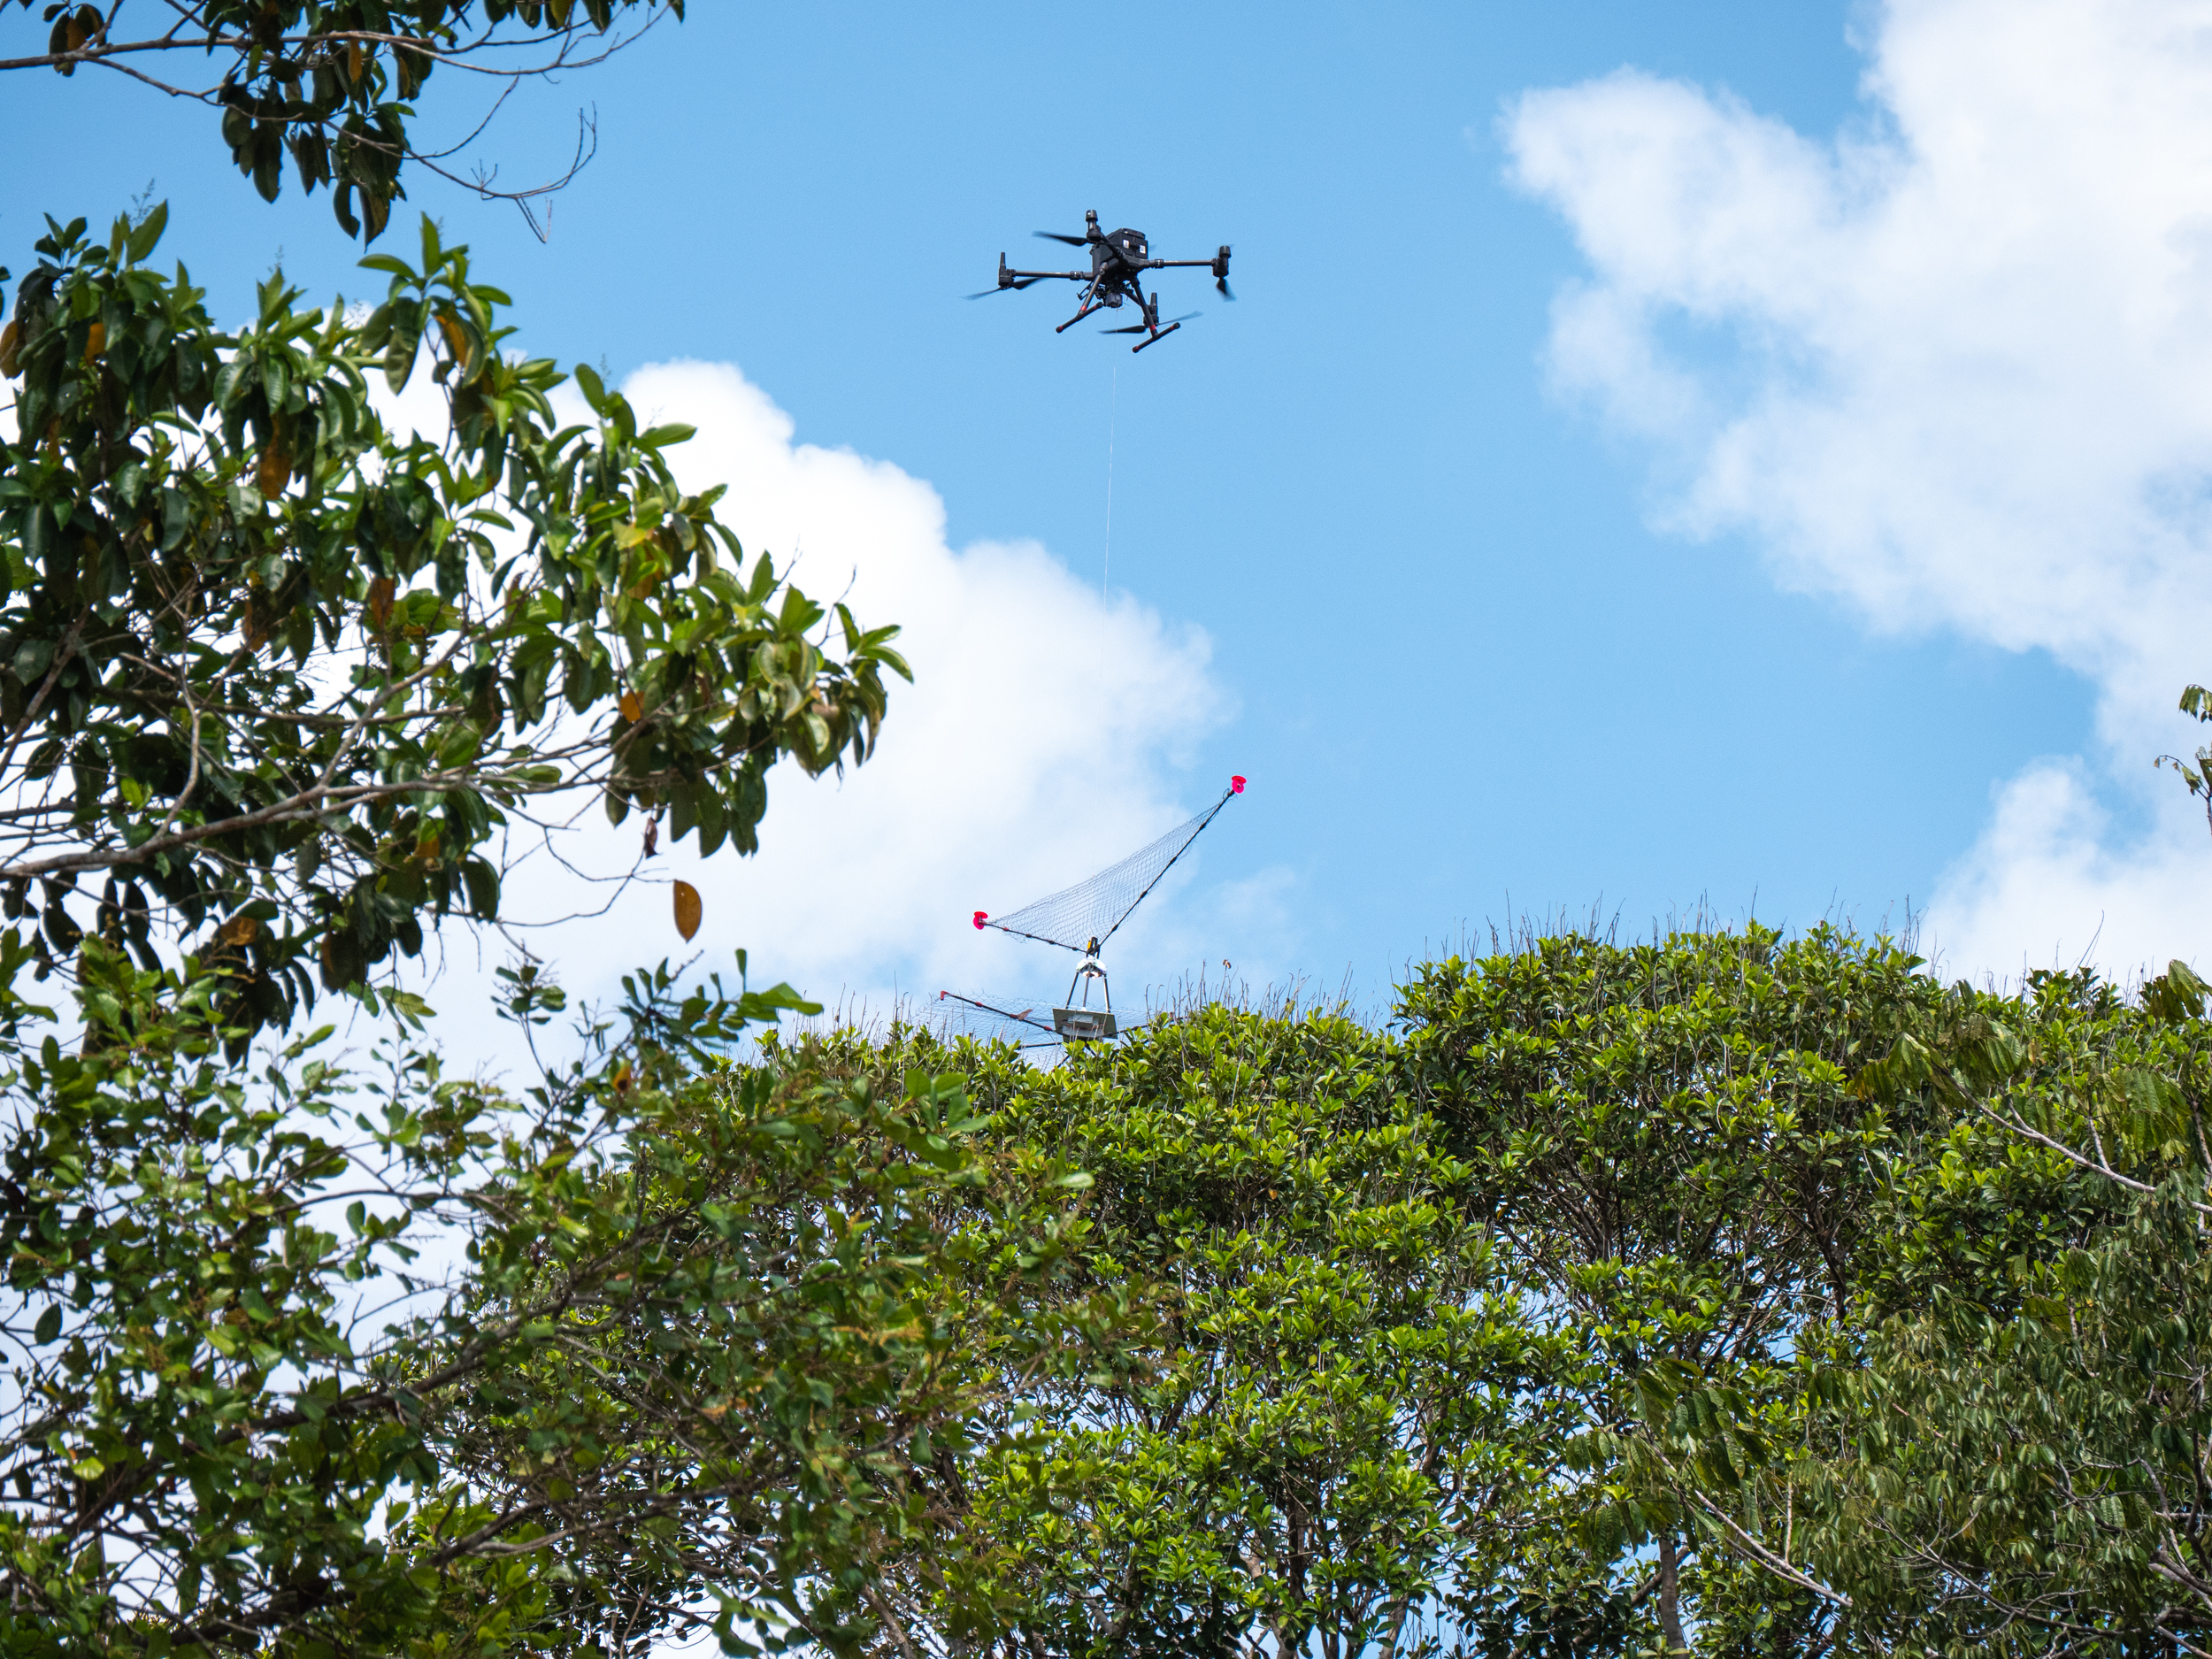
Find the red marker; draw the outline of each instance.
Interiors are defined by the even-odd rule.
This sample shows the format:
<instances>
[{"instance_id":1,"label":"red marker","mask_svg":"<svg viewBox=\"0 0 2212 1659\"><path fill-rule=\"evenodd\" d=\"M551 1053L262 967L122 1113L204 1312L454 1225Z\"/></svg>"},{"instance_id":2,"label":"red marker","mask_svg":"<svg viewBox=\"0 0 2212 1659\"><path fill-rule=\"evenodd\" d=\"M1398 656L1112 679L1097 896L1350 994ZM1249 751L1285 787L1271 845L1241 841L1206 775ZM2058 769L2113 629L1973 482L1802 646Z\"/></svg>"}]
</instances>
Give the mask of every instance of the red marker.
<instances>
[{"instance_id":1,"label":"red marker","mask_svg":"<svg viewBox=\"0 0 2212 1659\"><path fill-rule=\"evenodd\" d=\"M1232 792L1235 794L1240 794L1244 792L1247 781L1246 778L1240 775L1233 775L1231 782Z\"/></svg>"},{"instance_id":2,"label":"red marker","mask_svg":"<svg viewBox=\"0 0 2212 1659\"><path fill-rule=\"evenodd\" d=\"M987 912L980 910L973 912L973 926L979 931L984 927L987 919Z\"/></svg>"}]
</instances>

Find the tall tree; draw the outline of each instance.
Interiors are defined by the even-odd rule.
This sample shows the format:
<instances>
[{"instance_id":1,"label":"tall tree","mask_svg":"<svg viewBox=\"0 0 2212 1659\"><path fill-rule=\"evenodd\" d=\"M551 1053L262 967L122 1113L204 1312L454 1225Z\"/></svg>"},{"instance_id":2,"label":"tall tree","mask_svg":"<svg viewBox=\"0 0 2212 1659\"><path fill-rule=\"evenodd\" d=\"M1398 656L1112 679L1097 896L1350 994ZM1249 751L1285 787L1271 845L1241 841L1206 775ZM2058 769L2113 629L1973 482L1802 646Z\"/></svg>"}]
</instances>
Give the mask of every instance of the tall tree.
<instances>
[{"instance_id":1,"label":"tall tree","mask_svg":"<svg viewBox=\"0 0 2212 1659\"><path fill-rule=\"evenodd\" d=\"M1402 994L1408 1084L1445 1127L1447 1145L1468 1163L1469 1220L1495 1231L1503 1271L1528 1286L1546 1324L1581 1357L1555 1386L1575 1432L1555 1440L1553 1535L1463 1606L1494 1653L1576 1652L1609 1620L1647 1621L1646 1639L1679 1651L1697 1626L1709 1645L1730 1622L1745 1559L1763 1568L1749 1586L1760 1642L1816 1651L1832 1637L1835 1611L1801 1571L1778 1594L1762 1540L1745 1532L1710 1476L1759 1455L1756 1441L1723 1431L1686 1442L1671 1429L1678 1409L1741 1423L1793 1392L1796 1351L1855 1315L1855 1280L1879 1181L1878 1159L1913 1131L1852 1086L1939 991L1903 949L1820 928L1793 942L1754 924L1740 933L1673 933L1638 946L1580 936L1531 939L1481 960L1427 964Z\"/></svg>"},{"instance_id":2,"label":"tall tree","mask_svg":"<svg viewBox=\"0 0 2212 1659\"><path fill-rule=\"evenodd\" d=\"M327 1026L283 1046L257 1083L224 1064L211 979L142 970L89 939L85 993L109 1036L83 1056L48 1041L9 1067L3 1092L19 1123L0 1164L10 1390L0 1419L0 1653L37 1655L643 1653L658 1636L716 1630L733 1650L802 1645L850 1652L878 1631L876 1576L934 1521L923 1477L947 1456L979 1455L1005 1429L1004 1379L1051 1370L1099 1329L1079 1301L1043 1293L1074 1242L1072 1172L1042 1155L978 1148L958 1079L915 1071L884 1090L780 1052L741 1071L712 1065L701 1040L794 1000L758 993L685 1010L663 975L640 985L601 1065L571 1069L519 1113L494 1090L441 1073L434 1053L395 1044L384 1086L323 1055ZM450 1279L416 1258L422 1250L466 1263Z\"/></svg>"},{"instance_id":3,"label":"tall tree","mask_svg":"<svg viewBox=\"0 0 2212 1659\"><path fill-rule=\"evenodd\" d=\"M91 242L82 222L50 226L0 342L16 416L0 454L0 1221L9 1293L0 1314L10 1382L0 1416L0 1649L29 1654L480 1651L642 1640L718 1592L776 1632L809 1632L816 1594L898 1529L902 1446L964 1432L983 1314L914 1332L910 1310L946 1306L964 1254L998 1247L1041 1263L1064 1191L1016 1172L988 1233L939 1232L926 1194L967 1178L955 1096L929 1079L857 1101L795 1073L732 1079L714 1056L798 997L634 975L624 1010L585 1023L583 1053L524 1098L442 1074L434 1052L400 1032L370 1071L326 1053L306 1015L328 993L419 1023L423 1004L390 973L438 927L500 919L506 837L538 833L558 796L717 848L752 849L778 758L818 772L865 758L885 712L891 635L811 604L674 482L664 456L684 428L641 429L626 401L578 370L586 419L556 426L557 368L513 352L500 296L425 223L420 268L380 255L382 304L311 311L273 278L245 329L219 332L186 273L149 264L166 218L159 209ZM657 1357L650 1397L594 1395L584 1379L613 1331L638 1333ZM444 431L394 430L370 394L424 374L442 394ZM565 1005L548 972L510 968L511 1016L534 1030ZM713 1517L740 1540L710 1559L695 1547Z\"/></svg>"},{"instance_id":4,"label":"tall tree","mask_svg":"<svg viewBox=\"0 0 2212 1659\"><path fill-rule=\"evenodd\" d=\"M977 1457L961 1474L961 1540L908 1557L895 1578L917 1624L952 1641L993 1635L945 1617L991 1594L1010 1655L1317 1654L1327 1659L1414 1654L1428 1640L1437 1587L1512 1545L1525 1507L1530 1424L1520 1402L1552 1357L1500 1282L1486 1236L1467 1220L1460 1194L1468 1172L1442 1151L1435 1127L1391 1087L1390 1044L1337 1014L1272 1017L1212 1006L1153 1024L1118 1048L1083 1051L1048 1072L1025 1072L1000 1056L966 1053L971 1099L991 1112L993 1141L1050 1148L1089 1175L1087 1243L1067 1286L1150 1315L1085 1371L1046 1380L1027 1394L1043 1437Z\"/></svg>"},{"instance_id":5,"label":"tall tree","mask_svg":"<svg viewBox=\"0 0 2212 1659\"><path fill-rule=\"evenodd\" d=\"M1801 1463L1821 1500L1804 1515L1805 1535L1829 1580L1852 1595L1859 1617L1893 1646L2041 1655L2199 1652L2212 1647L2212 1354L2211 1190L2205 1117L2212 1065L2204 982L2178 963L2131 1001L2089 972L2038 975L2018 998L1955 988L1866 1079L1871 1093L1923 1100L1954 1120L1936 1156L1898 1167L1885 1198L1889 1217L1866 1279L1873 1309L1836 1370L1809 1378Z\"/></svg>"}]
</instances>

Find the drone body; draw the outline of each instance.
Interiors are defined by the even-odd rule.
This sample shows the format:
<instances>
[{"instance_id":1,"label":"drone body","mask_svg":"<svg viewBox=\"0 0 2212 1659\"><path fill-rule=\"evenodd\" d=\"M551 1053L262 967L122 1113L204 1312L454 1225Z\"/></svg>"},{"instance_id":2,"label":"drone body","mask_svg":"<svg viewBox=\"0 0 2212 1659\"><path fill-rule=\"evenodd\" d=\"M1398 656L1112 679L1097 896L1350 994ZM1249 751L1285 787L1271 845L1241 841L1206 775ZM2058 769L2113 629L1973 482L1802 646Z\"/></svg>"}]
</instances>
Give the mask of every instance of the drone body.
<instances>
[{"instance_id":1,"label":"drone body","mask_svg":"<svg viewBox=\"0 0 2212 1659\"><path fill-rule=\"evenodd\" d=\"M1087 228L1081 236L1040 231L1037 236L1089 250L1090 267L1087 271L1027 271L1010 268L1001 252L995 288L967 297L980 298L994 293L1020 289L1046 280L1067 280L1085 284L1078 312L1055 330L1061 333L1100 309L1116 310L1133 302L1145 320L1138 324L1103 331L1111 334L1144 334L1147 337L1131 349L1138 352L1179 329L1187 316L1162 324L1157 291L1148 296L1142 288L1142 275L1146 271L1180 267L1206 267L1215 275L1217 290L1226 299L1234 299L1226 281L1231 249L1225 243L1210 259L1169 260L1152 257L1144 233L1127 227L1102 233L1095 210L1086 211Z\"/></svg>"}]
</instances>

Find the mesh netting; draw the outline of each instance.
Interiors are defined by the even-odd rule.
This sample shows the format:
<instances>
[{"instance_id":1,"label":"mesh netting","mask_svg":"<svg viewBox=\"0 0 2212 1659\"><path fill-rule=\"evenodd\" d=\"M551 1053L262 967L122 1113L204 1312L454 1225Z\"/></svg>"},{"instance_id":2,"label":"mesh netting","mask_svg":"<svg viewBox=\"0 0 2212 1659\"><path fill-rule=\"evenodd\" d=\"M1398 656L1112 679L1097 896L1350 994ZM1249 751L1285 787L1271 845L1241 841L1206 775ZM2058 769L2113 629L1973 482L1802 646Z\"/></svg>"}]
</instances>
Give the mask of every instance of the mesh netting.
<instances>
[{"instance_id":1,"label":"mesh netting","mask_svg":"<svg viewBox=\"0 0 2212 1659\"><path fill-rule=\"evenodd\" d=\"M978 917L978 925L1083 953L1091 949L1094 939L1102 947L1203 828L1211 821L1243 782L1240 777L1212 807L1099 874L1004 917Z\"/></svg>"},{"instance_id":2,"label":"mesh netting","mask_svg":"<svg viewBox=\"0 0 2212 1659\"><path fill-rule=\"evenodd\" d=\"M1011 1041L1024 1045L1055 1041L1050 997L999 995L983 992L972 996L945 990L930 1005L924 1023L940 1037L970 1036L984 1041Z\"/></svg>"}]
</instances>

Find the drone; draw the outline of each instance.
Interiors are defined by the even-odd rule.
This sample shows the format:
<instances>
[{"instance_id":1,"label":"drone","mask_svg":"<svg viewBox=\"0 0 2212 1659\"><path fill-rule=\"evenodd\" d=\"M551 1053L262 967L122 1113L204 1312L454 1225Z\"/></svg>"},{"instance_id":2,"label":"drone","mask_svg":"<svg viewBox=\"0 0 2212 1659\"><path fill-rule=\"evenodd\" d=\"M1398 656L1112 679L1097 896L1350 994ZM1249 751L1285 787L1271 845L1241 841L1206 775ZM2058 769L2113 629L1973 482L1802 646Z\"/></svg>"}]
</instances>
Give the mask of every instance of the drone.
<instances>
[{"instance_id":1,"label":"drone","mask_svg":"<svg viewBox=\"0 0 2212 1659\"><path fill-rule=\"evenodd\" d=\"M1037 272L1011 269L1001 252L995 287L967 296L974 300L1048 280L1067 280L1086 284L1077 313L1055 329L1059 334L1101 309L1118 309L1133 301L1145 320L1131 326L1103 330L1104 334L1148 335L1130 349L1136 353L1166 337L1199 313L1192 312L1162 324L1158 291L1148 296L1141 287L1143 271L1179 267L1207 267L1214 273L1216 288L1225 299L1235 299L1226 282L1232 248L1225 243L1211 259L1168 260L1151 257L1144 233L1125 227L1102 233L1095 209L1086 212L1086 231L1079 236L1040 230L1036 236L1090 250L1090 270Z\"/></svg>"},{"instance_id":2,"label":"drone","mask_svg":"<svg viewBox=\"0 0 2212 1659\"><path fill-rule=\"evenodd\" d=\"M1002 918L975 910L972 923L978 931L990 928L1074 952L1081 957L1064 1006L1050 1009L1051 1024L1040 1019L1035 1006L1014 1010L996 1005L998 1001L941 990L939 1000L964 1005L964 1012L990 1017L987 1023L1002 1029L1009 1025L1037 1030L1061 1042L1110 1040L1118 1035L1107 972L1100 961L1101 951L1122 924L1233 797L1244 792L1247 779L1233 775L1223 795L1210 808L1093 878ZM1094 1009L1088 1000L1094 979L1101 995L1101 1005Z\"/></svg>"}]
</instances>

